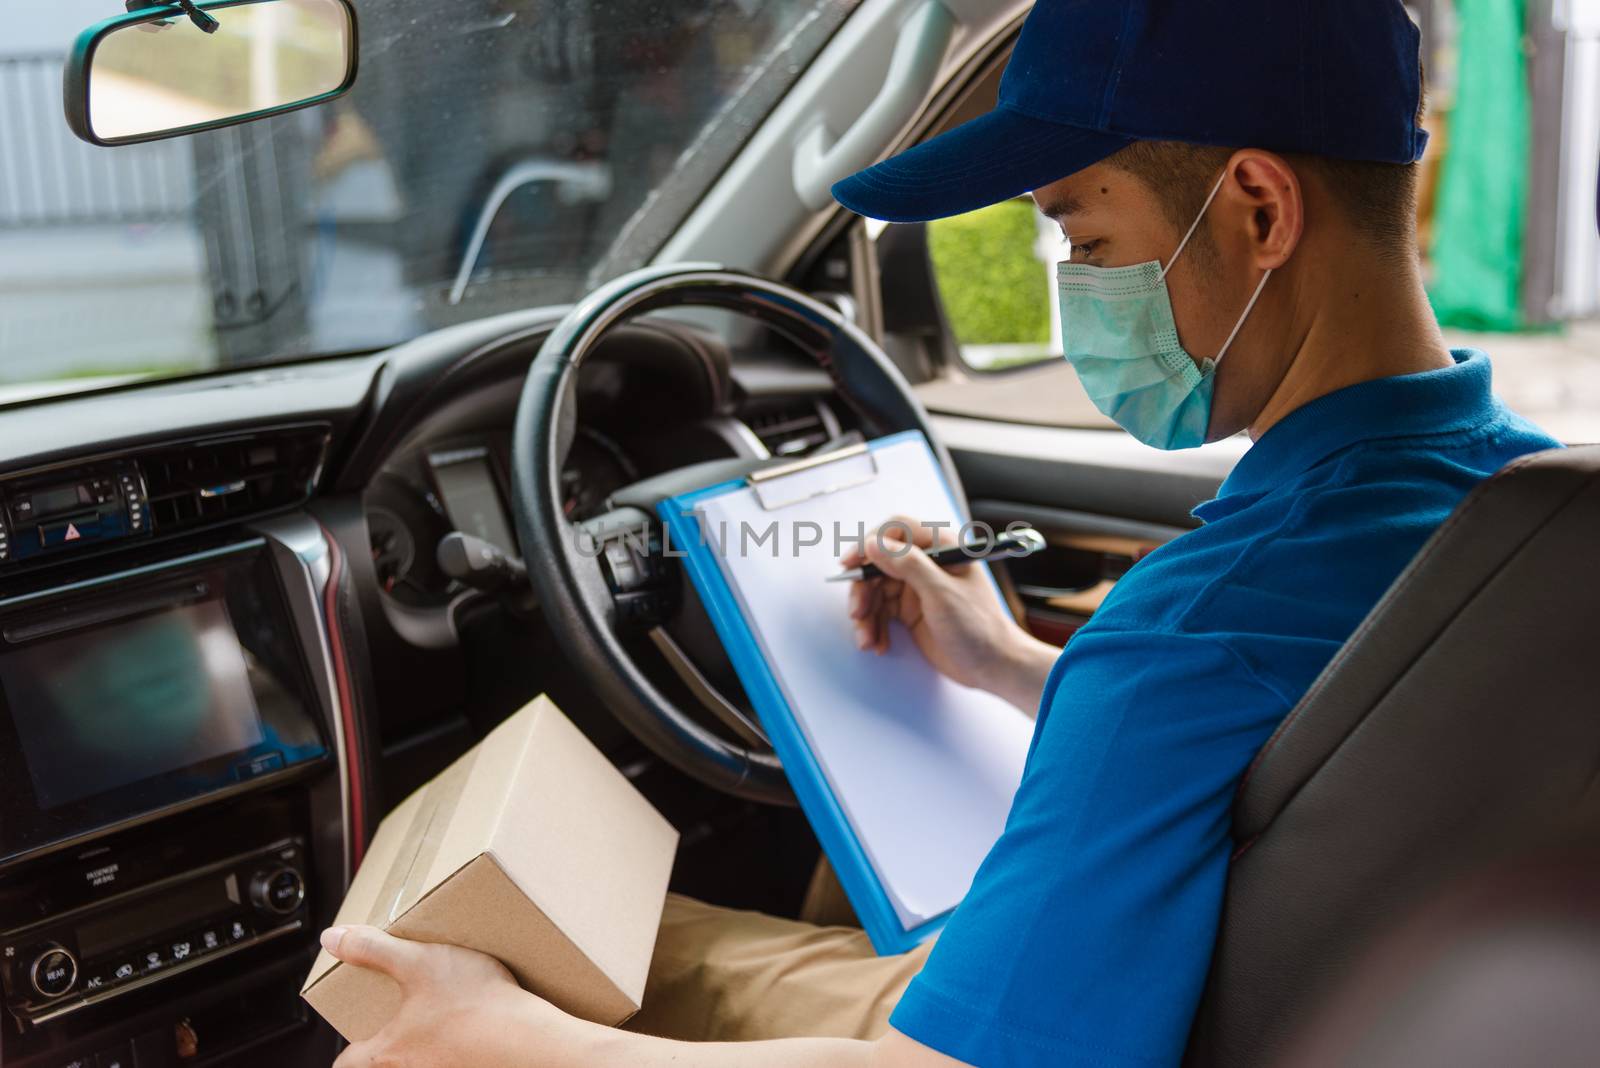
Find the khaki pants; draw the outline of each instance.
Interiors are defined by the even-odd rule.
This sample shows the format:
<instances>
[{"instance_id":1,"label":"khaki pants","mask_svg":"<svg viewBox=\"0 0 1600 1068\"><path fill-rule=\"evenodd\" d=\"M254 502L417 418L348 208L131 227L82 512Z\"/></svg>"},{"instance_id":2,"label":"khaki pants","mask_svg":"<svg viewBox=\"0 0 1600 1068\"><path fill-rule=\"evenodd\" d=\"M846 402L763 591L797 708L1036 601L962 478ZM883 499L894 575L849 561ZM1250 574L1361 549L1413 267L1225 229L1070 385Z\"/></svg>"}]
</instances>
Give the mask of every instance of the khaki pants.
<instances>
[{"instance_id":1,"label":"khaki pants","mask_svg":"<svg viewBox=\"0 0 1600 1068\"><path fill-rule=\"evenodd\" d=\"M903 955L877 957L865 934L855 926L825 926L717 907L674 894L668 896L641 1010L626 1026L630 1030L692 1041L744 1041L805 1036L874 1039L887 1030L889 1013L928 955L931 941Z\"/></svg>"}]
</instances>

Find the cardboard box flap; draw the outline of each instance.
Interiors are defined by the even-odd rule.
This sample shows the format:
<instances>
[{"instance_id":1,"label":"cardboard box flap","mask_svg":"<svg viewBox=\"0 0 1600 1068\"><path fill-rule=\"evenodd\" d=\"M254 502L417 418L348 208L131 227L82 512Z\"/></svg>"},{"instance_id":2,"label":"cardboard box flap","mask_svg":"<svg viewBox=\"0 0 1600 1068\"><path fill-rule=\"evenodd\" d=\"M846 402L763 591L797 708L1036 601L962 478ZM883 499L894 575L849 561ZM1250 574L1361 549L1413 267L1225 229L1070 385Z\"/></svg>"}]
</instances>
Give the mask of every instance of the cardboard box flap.
<instances>
[{"instance_id":1,"label":"cardboard box flap","mask_svg":"<svg viewBox=\"0 0 1600 1068\"><path fill-rule=\"evenodd\" d=\"M479 750L473 749L454 762L422 790L422 805L412 819L408 836L413 846L410 857L399 857L392 863L364 922L379 927L391 925L470 858L455 859L459 845L455 820L462 807L474 775ZM441 863L448 865L445 870L438 870Z\"/></svg>"},{"instance_id":2,"label":"cardboard box flap","mask_svg":"<svg viewBox=\"0 0 1600 1068\"><path fill-rule=\"evenodd\" d=\"M387 928L451 874L435 875L436 860L449 837L453 818L472 773L478 750L473 749L451 764L443 773L411 794L381 824L336 916L335 925L363 924ZM340 962L322 950L316 960L301 993Z\"/></svg>"}]
</instances>

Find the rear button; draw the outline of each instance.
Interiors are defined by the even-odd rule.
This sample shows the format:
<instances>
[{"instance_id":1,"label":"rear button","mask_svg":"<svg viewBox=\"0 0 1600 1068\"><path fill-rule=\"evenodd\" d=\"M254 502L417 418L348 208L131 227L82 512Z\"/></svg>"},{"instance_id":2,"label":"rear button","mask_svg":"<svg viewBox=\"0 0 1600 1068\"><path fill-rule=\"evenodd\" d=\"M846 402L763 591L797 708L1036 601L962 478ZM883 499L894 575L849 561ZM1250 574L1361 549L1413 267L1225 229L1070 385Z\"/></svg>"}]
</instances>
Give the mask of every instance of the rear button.
<instances>
[{"instance_id":1,"label":"rear button","mask_svg":"<svg viewBox=\"0 0 1600 1068\"><path fill-rule=\"evenodd\" d=\"M76 981L78 968L75 958L63 948L56 947L44 951L35 959L30 972L30 980L35 991L42 996L49 998L57 997L69 991Z\"/></svg>"}]
</instances>

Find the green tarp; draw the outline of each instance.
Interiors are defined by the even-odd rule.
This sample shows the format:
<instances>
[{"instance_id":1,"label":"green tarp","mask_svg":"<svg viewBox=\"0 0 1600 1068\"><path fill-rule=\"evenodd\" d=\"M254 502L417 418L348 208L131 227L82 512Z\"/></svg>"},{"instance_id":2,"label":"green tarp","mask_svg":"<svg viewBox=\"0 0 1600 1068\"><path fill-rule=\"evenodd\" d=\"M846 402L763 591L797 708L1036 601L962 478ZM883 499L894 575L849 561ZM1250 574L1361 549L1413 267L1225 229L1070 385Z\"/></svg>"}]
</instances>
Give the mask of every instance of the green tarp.
<instances>
[{"instance_id":1,"label":"green tarp","mask_svg":"<svg viewBox=\"0 0 1600 1068\"><path fill-rule=\"evenodd\" d=\"M1531 129L1530 99L1524 49L1525 0L1456 0L1459 23L1459 81L1456 104L1449 118L1449 143L1440 178L1431 252L1434 271L1429 293L1438 318L1443 325L1486 330L1516 330L1525 324L1520 302Z\"/></svg>"}]
</instances>

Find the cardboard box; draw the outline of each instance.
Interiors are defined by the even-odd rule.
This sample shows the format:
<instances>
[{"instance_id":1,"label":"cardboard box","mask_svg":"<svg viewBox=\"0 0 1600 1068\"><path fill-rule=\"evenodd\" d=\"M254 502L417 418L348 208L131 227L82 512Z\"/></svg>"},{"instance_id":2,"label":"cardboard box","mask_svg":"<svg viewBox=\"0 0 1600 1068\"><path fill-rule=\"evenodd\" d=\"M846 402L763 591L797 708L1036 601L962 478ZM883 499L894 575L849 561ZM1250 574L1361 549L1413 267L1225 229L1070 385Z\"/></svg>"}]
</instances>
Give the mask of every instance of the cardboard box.
<instances>
[{"instance_id":1,"label":"cardboard box","mask_svg":"<svg viewBox=\"0 0 1600 1068\"><path fill-rule=\"evenodd\" d=\"M526 988L576 1016L608 1025L620 1024L639 1009L677 842L676 832L547 697L540 697L491 732L480 744L403 802L381 824L338 913L337 924L370 923L403 938L465 946L497 957ZM393 1016L400 1002L400 988L384 975L337 961L324 952L318 955L301 995L348 1040L359 1041L374 1034Z\"/></svg>"}]
</instances>

